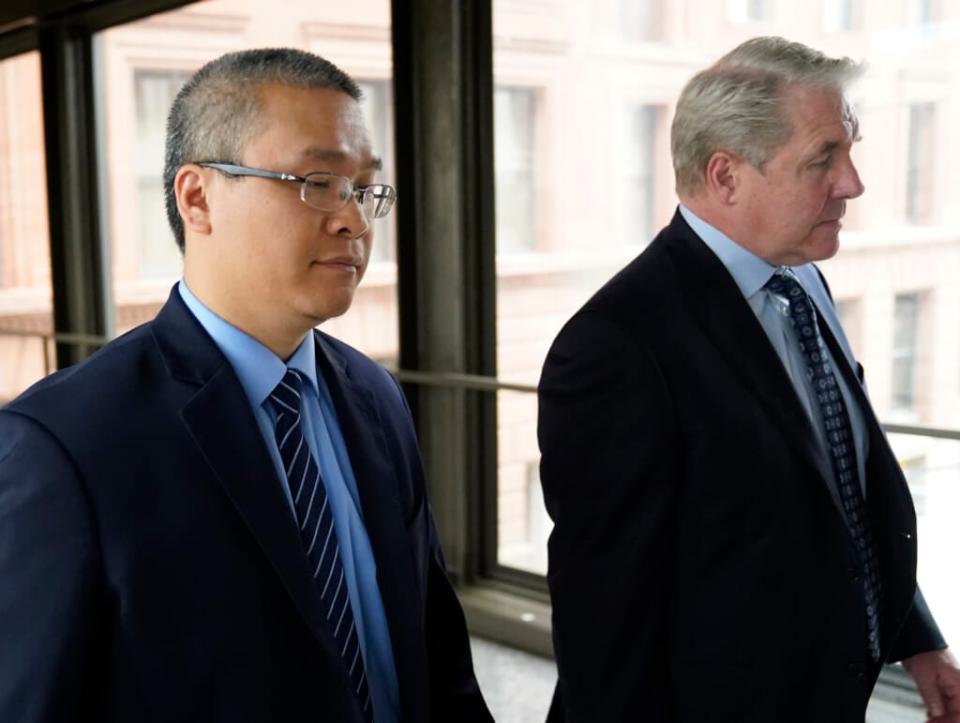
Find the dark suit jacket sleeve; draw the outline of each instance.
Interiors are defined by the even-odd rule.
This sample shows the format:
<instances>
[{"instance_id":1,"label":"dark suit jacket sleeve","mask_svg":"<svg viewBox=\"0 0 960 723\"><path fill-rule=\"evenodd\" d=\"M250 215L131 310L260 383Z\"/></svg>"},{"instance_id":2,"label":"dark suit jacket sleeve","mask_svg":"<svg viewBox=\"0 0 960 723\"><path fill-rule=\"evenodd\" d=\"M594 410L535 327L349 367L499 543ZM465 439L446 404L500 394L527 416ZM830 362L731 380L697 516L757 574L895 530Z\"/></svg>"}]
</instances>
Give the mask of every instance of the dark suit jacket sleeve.
<instances>
[{"instance_id":1,"label":"dark suit jacket sleeve","mask_svg":"<svg viewBox=\"0 0 960 723\"><path fill-rule=\"evenodd\" d=\"M492 722L493 718L487 708L474 675L469 639L462 609L446 574L446 567L431 516L430 523L433 552L430 563L426 612L426 631L431 683L431 719L437 721Z\"/></svg>"},{"instance_id":2,"label":"dark suit jacket sleeve","mask_svg":"<svg viewBox=\"0 0 960 723\"><path fill-rule=\"evenodd\" d=\"M0 410L0 720L27 723L84 719L92 703L85 699L94 687L85 677L91 669L92 638L96 629L94 592L99 586L99 564L95 537L86 502L72 463L59 445L41 426L18 414Z\"/></svg>"},{"instance_id":3,"label":"dark suit jacket sleeve","mask_svg":"<svg viewBox=\"0 0 960 723\"><path fill-rule=\"evenodd\" d=\"M462 609L447 575L447 569L435 523L423 488L415 518L419 528L416 532L417 537L426 541L427 569L425 612L424 623L429 664L431 721L462 721L466 723L493 721L482 696L474 674L469 638ZM410 432L410 448L416 451L416 442L411 415L402 390L397 383L397 390L403 409L405 424ZM418 475L422 480L419 457L415 452Z\"/></svg>"},{"instance_id":4,"label":"dark suit jacket sleeve","mask_svg":"<svg viewBox=\"0 0 960 723\"><path fill-rule=\"evenodd\" d=\"M936 623L919 588L914 595L913 605L904 623L888 658L888 662L900 661L919 653L932 651L946 648L947 644L942 636Z\"/></svg>"},{"instance_id":5,"label":"dark suit jacket sleeve","mask_svg":"<svg viewBox=\"0 0 960 723\"><path fill-rule=\"evenodd\" d=\"M553 637L559 673L559 691L568 721L668 720L672 575L675 568L676 502L682 469L675 420L660 368L649 351L637 346L632 337L598 312L580 312L564 328L547 357L540 384L538 435L542 453L541 474L546 506L556 525L549 544L550 564L548 578L553 604Z\"/></svg>"}]
</instances>

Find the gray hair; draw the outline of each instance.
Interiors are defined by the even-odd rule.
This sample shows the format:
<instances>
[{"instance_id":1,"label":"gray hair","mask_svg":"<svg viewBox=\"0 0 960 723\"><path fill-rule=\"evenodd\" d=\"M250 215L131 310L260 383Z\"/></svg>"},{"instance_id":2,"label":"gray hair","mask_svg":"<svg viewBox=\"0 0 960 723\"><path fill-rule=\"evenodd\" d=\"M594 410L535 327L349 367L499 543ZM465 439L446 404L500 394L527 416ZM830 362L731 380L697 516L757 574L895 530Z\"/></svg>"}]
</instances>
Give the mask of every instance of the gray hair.
<instances>
[{"instance_id":1,"label":"gray hair","mask_svg":"<svg viewBox=\"0 0 960 723\"><path fill-rule=\"evenodd\" d=\"M208 161L239 163L245 145L259 127L261 110L258 88L266 83L301 88L327 88L341 91L357 101L361 98L361 90L353 79L328 60L302 50L287 48L265 48L228 53L206 64L193 75L178 93L168 116L163 181L167 216L177 244L182 252L185 244L183 223L177 208L174 183L177 172L186 163Z\"/></svg>"},{"instance_id":2,"label":"gray hair","mask_svg":"<svg viewBox=\"0 0 960 723\"><path fill-rule=\"evenodd\" d=\"M753 166L762 171L765 164L791 137L793 130L783 111L782 100L785 90L792 85L810 86L843 92L849 83L862 73L863 66L847 57L833 58L805 45L778 37L757 37L743 43L691 79L681 92L671 129L671 150L678 194L694 194L703 188L707 163L715 151L725 150L745 159Z\"/></svg>"}]
</instances>

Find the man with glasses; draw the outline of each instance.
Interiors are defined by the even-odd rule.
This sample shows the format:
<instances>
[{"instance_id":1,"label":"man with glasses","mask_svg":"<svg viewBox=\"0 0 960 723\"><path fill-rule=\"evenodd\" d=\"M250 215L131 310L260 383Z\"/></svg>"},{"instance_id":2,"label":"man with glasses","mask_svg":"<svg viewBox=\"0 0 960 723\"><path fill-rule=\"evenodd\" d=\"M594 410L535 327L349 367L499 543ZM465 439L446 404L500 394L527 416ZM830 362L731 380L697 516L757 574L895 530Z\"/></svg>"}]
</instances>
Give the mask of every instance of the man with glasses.
<instances>
[{"instance_id":1,"label":"man with glasses","mask_svg":"<svg viewBox=\"0 0 960 723\"><path fill-rule=\"evenodd\" d=\"M857 119L844 91L860 70L856 64L780 38L754 38L690 79L680 96L672 125L672 154L680 206L672 221L643 252L579 310L560 333L546 360L539 389L541 470L546 505L556 524L549 543L549 575L559 679L552 720L682 723L863 723L868 699L884 663L901 661L915 678L932 720L960 722L960 674L916 584L916 519L906 482L875 415L816 262L835 255L846 204L865 191L850 153L859 136Z\"/></svg>"},{"instance_id":2,"label":"man with glasses","mask_svg":"<svg viewBox=\"0 0 960 723\"><path fill-rule=\"evenodd\" d=\"M164 182L169 220L184 257L184 274L155 320L116 340L84 363L48 377L0 412L0 720L9 721L484 721L491 720L475 681L464 617L451 587L431 514L409 411L397 382L370 359L314 328L347 311L370 258L374 219L387 216L396 197L393 187L375 181L380 162L371 150L354 81L326 60L297 50L256 50L225 55L200 69L178 94L169 117Z\"/></svg>"}]
</instances>

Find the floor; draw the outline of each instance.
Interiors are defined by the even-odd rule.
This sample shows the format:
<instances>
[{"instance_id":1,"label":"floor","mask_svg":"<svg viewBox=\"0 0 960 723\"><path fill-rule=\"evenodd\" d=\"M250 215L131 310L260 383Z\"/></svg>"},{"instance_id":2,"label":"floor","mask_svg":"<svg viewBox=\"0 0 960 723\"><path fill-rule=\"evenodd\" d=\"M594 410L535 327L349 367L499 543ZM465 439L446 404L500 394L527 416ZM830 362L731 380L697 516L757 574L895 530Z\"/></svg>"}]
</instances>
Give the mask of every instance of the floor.
<instances>
[{"instance_id":1,"label":"floor","mask_svg":"<svg viewBox=\"0 0 960 723\"><path fill-rule=\"evenodd\" d=\"M487 702L497 723L542 723L545 719L556 678L556 670L552 661L479 638L472 638L474 660L477 676ZM923 712L913 701L884 700L875 695L868 710L866 723L922 723L925 719Z\"/></svg>"}]
</instances>

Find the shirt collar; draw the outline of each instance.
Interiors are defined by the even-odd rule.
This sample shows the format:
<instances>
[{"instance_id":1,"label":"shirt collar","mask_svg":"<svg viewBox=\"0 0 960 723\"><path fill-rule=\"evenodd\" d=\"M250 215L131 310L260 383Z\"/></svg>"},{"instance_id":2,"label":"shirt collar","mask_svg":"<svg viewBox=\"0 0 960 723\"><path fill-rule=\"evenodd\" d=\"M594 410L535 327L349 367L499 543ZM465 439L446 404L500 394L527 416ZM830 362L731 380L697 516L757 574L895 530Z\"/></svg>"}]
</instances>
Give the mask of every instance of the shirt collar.
<instances>
[{"instance_id":1,"label":"shirt collar","mask_svg":"<svg viewBox=\"0 0 960 723\"><path fill-rule=\"evenodd\" d=\"M731 275L744 297L748 299L761 290L774 273L779 267L774 266L737 243L725 234L697 216L682 204L679 204L679 210L684 219L692 229L720 260Z\"/></svg>"},{"instance_id":2,"label":"shirt collar","mask_svg":"<svg viewBox=\"0 0 960 723\"><path fill-rule=\"evenodd\" d=\"M263 344L217 315L200 301L190 290L183 279L178 284L179 292L184 302L220 349L233 368L252 406L256 409L260 407L283 377L288 368L298 370L318 394L314 337L312 333L307 334L287 363L282 360Z\"/></svg>"}]
</instances>

